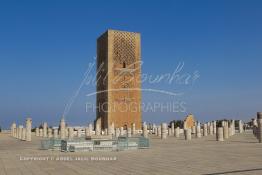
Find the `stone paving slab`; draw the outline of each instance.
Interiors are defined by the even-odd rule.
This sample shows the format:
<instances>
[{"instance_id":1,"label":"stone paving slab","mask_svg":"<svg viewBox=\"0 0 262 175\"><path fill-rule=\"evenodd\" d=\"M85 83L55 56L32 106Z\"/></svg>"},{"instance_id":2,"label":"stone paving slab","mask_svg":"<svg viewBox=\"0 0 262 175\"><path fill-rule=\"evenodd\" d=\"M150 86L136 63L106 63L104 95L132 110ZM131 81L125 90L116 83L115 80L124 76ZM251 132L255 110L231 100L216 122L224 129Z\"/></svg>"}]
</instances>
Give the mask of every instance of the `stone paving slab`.
<instances>
[{"instance_id":1,"label":"stone paving slab","mask_svg":"<svg viewBox=\"0 0 262 175\"><path fill-rule=\"evenodd\" d=\"M224 142L219 142L215 141L215 136L209 136L198 139L193 139L190 141L186 141L182 138L169 137L168 139L164 140L154 136L150 136L150 149L134 150L115 152L110 152L100 151L96 152L66 153L55 151L39 150L41 138L32 136L32 142L21 141L11 137L7 134L0 133L0 175L87 175L91 174L104 175L118 175L120 174L131 175L135 174L142 175L148 174L153 175L175 175L208 174L212 175L223 174L253 174L262 175L262 144L259 144L250 131L242 134L237 134ZM43 158L48 156L49 160L19 160L21 158L29 158L27 157ZM50 160L52 158L80 158L89 160ZM117 159L115 160L90 160L92 158L99 159L97 157Z\"/></svg>"}]
</instances>

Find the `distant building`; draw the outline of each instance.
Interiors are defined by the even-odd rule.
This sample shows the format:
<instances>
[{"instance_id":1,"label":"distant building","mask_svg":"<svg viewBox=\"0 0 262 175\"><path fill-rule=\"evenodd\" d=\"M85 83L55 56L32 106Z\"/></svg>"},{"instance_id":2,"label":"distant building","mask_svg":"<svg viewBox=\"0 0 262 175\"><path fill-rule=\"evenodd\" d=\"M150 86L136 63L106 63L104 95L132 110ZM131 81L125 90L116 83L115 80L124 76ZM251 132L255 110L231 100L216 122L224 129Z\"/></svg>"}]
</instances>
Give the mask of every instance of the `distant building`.
<instances>
[{"instance_id":1,"label":"distant building","mask_svg":"<svg viewBox=\"0 0 262 175\"><path fill-rule=\"evenodd\" d=\"M189 114L184 120L184 129L188 129L194 126L195 124L195 119L193 115L191 114Z\"/></svg>"}]
</instances>

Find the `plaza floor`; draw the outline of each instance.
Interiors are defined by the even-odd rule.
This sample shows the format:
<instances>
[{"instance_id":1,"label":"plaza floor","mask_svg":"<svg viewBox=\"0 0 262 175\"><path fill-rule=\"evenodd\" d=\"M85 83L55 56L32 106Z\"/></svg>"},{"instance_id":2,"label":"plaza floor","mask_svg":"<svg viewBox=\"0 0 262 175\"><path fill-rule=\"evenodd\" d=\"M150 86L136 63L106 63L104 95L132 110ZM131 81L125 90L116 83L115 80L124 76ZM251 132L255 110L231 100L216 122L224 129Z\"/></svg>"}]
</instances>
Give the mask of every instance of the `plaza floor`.
<instances>
[{"instance_id":1,"label":"plaza floor","mask_svg":"<svg viewBox=\"0 0 262 175\"><path fill-rule=\"evenodd\" d=\"M134 150L114 152L107 152L103 151L97 152L66 153L55 151L40 150L40 138L32 136L32 142L26 142L15 139L4 133L0 134L0 175L87 175L91 174L98 175L133 175L137 174L142 175L146 174L155 175L163 175L167 174L174 175L208 174L212 175L223 174L253 174L262 175L262 144L259 144L250 131L242 134L237 134L231 137L226 142L219 142L215 141L215 136L209 136L198 139L193 139L190 141L186 141L182 138L178 138L170 137L166 140L162 140L154 136L150 137L150 149Z\"/></svg>"}]
</instances>

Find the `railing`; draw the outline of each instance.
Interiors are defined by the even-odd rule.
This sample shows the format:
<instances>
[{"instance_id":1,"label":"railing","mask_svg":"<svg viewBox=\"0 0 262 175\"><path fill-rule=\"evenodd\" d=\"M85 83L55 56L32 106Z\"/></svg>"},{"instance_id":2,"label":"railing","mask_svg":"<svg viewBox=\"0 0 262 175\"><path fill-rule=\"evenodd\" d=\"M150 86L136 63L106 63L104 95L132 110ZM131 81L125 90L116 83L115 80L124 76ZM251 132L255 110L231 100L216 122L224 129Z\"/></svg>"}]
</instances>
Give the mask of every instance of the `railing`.
<instances>
[{"instance_id":1,"label":"railing","mask_svg":"<svg viewBox=\"0 0 262 175\"><path fill-rule=\"evenodd\" d=\"M85 140L85 138L76 138L69 140L53 139L53 138L41 141L41 149L46 150L59 150L65 152L71 152L92 151L116 151L131 150L138 149L149 148L149 140L148 138L140 137L117 137L119 138L107 139L99 139Z\"/></svg>"}]
</instances>

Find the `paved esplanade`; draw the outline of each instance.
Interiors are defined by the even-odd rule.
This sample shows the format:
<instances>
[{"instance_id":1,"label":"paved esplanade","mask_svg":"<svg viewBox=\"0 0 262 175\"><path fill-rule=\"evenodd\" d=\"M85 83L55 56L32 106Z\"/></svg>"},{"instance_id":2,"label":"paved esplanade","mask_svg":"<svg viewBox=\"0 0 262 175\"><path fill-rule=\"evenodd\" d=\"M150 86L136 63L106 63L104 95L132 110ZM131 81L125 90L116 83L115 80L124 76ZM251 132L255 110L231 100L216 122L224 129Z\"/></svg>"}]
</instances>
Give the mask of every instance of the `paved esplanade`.
<instances>
[{"instance_id":1,"label":"paved esplanade","mask_svg":"<svg viewBox=\"0 0 262 175\"><path fill-rule=\"evenodd\" d=\"M36 137L32 133L32 142L21 141L10 136L10 134L0 134L0 175L44 175L48 174L53 175L74 175L103 174L107 175L116 174L151 174L155 175L164 174L176 175L191 174L213 174L217 173L236 174L262 174L262 146L251 132L241 134L237 134L222 142L217 142L215 136L208 136L197 139L193 136L191 141L185 141L183 137L178 138L172 137L163 140L159 137L150 135L151 148L142 150L134 150L115 152L100 152L63 153L56 151L39 150L40 142L41 137ZM106 157L117 158L117 160L106 161L106 160L94 161L57 161L48 160L23 161L18 159L23 158L34 157L38 158L53 157L73 158L78 157L86 158L97 157Z\"/></svg>"}]
</instances>

